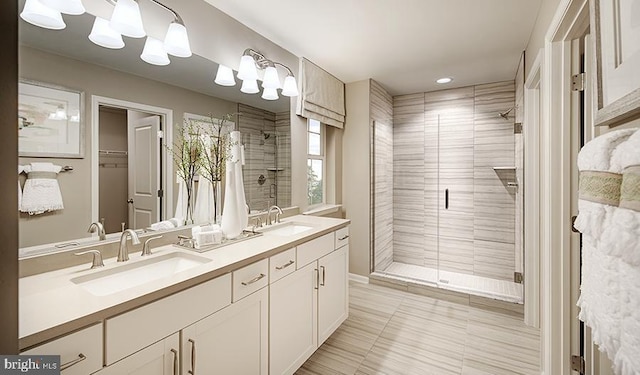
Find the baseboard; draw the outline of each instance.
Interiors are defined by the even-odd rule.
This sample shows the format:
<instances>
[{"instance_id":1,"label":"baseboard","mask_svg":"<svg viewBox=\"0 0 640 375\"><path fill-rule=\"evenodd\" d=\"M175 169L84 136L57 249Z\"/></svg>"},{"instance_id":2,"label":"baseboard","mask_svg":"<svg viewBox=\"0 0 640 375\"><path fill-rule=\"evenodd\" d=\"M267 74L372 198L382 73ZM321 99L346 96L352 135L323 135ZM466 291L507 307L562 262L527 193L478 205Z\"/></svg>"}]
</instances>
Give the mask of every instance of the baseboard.
<instances>
[{"instance_id":1,"label":"baseboard","mask_svg":"<svg viewBox=\"0 0 640 375\"><path fill-rule=\"evenodd\" d=\"M365 276L360 275L351 273L349 273L349 280L352 281L367 284L369 283L369 278Z\"/></svg>"}]
</instances>

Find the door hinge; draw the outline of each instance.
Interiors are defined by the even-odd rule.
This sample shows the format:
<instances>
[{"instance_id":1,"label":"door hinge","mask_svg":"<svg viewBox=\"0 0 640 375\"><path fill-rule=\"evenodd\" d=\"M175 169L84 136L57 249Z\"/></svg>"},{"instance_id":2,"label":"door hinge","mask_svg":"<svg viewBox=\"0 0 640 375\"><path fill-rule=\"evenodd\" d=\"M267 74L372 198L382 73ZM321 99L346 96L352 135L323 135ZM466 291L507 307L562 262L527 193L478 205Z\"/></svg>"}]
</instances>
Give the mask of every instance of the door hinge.
<instances>
[{"instance_id":1,"label":"door hinge","mask_svg":"<svg viewBox=\"0 0 640 375\"><path fill-rule=\"evenodd\" d=\"M523 273L521 272L514 272L514 282L517 283L522 284L524 280Z\"/></svg>"},{"instance_id":2,"label":"door hinge","mask_svg":"<svg viewBox=\"0 0 640 375\"><path fill-rule=\"evenodd\" d=\"M571 357L571 370L574 371L578 372L580 374L584 374L585 372L585 362L583 356L573 355Z\"/></svg>"},{"instance_id":3,"label":"door hinge","mask_svg":"<svg viewBox=\"0 0 640 375\"><path fill-rule=\"evenodd\" d=\"M162 189L161 189L159 190L158 190L157 194L159 198L162 198L164 193Z\"/></svg>"},{"instance_id":4,"label":"door hinge","mask_svg":"<svg viewBox=\"0 0 640 375\"><path fill-rule=\"evenodd\" d=\"M522 123L518 122L516 123L514 123L514 134L522 134L523 128Z\"/></svg>"},{"instance_id":5,"label":"door hinge","mask_svg":"<svg viewBox=\"0 0 640 375\"><path fill-rule=\"evenodd\" d=\"M571 87L572 91L584 91L585 73L578 73L580 74L573 75L572 78L571 83Z\"/></svg>"}]
</instances>

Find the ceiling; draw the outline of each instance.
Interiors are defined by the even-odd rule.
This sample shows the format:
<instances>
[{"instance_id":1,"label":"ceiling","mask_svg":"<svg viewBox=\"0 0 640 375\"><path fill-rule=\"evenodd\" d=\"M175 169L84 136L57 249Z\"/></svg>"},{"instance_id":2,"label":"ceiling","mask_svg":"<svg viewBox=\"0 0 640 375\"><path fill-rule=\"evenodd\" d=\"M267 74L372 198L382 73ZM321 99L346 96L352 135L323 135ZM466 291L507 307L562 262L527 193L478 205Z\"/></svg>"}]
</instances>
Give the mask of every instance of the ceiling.
<instances>
[{"instance_id":1,"label":"ceiling","mask_svg":"<svg viewBox=\"0 0 640 375\"><path fill-rule=\"evenodd\" d=\"M521 53L525 49L536 20L541 0L324 0L320 1L302 0L281 0L275 1L253 0L206 0L207 2L296 55L306 57L346 83L372 78L380 83L393 95L437 90L444 87L435 83L436 78L448 76L455 80L445 87L460 87L475 84L514 79Z\"/></svg>"}]
</instances>

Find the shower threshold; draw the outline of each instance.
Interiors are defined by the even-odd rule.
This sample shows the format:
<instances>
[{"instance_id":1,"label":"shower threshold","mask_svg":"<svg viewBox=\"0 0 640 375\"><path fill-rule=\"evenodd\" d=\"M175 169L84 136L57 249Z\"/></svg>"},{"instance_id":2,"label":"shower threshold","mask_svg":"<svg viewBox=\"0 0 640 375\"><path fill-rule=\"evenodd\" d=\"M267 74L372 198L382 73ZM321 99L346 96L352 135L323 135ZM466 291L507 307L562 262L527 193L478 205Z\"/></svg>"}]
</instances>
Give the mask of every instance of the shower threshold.
<instances>
[{"instance_id":1,"label":"shower threshold","mask_svg":"<svg viewBox=\"0 0 640 375\"><path fill-rule=\"evenodd\" d=\"M522 284L518 284L511 281L494 279L485 277L454 272L434 269L429 267L394 262L383 271L377 271L373 274L388 279L433 287L509 302L523 304L523 291Z\"/></svg>"}]
</instances>

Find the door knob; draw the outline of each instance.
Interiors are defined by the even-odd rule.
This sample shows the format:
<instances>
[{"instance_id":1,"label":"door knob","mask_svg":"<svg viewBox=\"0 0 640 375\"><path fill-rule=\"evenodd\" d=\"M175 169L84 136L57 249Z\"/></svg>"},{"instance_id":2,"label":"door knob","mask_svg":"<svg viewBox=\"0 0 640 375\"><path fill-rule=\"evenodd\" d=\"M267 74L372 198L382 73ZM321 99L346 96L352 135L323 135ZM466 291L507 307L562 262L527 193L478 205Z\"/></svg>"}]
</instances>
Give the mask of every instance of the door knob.
<instances>
[{"instance_id":1,"label":"door knob","mask_svg":"<svg viewBox=\"0 0 640 375\"><path fill-rule=\"evenodd\" d=\"M128 199L127 203L129 204L133 204L134 202L135 201L131 198L129 199Z\"/></svg>"}]
</instances>

